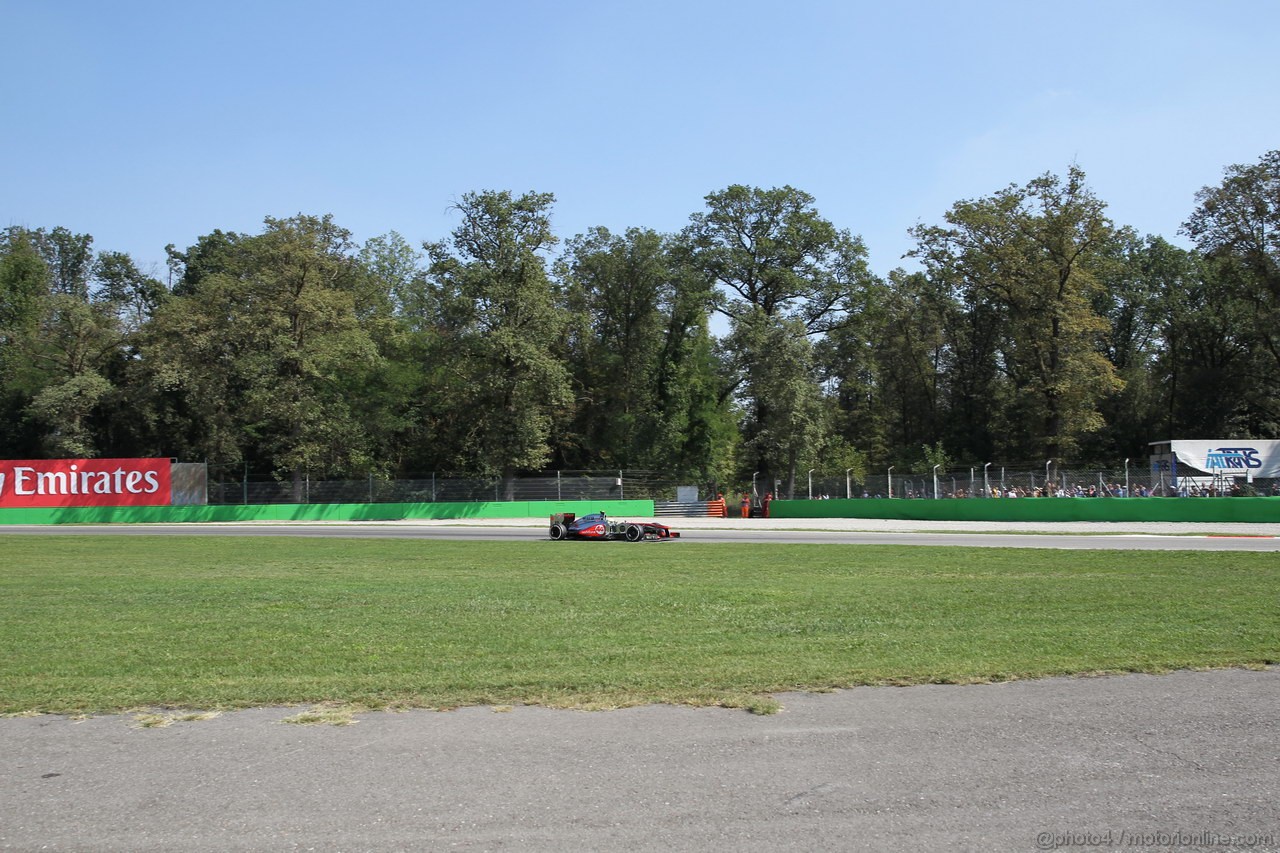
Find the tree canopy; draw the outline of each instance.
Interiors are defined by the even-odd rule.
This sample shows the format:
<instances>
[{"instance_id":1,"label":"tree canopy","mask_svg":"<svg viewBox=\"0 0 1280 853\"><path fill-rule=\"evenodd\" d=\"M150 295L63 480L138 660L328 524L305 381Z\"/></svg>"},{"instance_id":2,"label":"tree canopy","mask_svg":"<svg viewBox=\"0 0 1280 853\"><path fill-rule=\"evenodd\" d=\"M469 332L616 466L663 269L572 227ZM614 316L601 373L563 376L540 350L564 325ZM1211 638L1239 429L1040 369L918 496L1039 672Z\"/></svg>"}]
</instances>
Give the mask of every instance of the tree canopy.
<instances>
[{"instance_id":1,"label":"tree canopy","mask_svg":"<svg viewBox=\"0 0 1280 853\"><path fill-rule=\"evenodd\" d=\"M683 230L665 234L637 225L616 233L600 226L563 240L552 230L553 194L491 190L464 194L452 207L458 223L449 235L415 243L395 231L359 242L329 214L266 217L257 234L214 229L183 250L169 245L166 279L62 226L0 231L0 446L7 457L158 455L242 465L300 486L308 475L405 476L431 471L470 471L502 478L545 469L644 469L729 485L756 480L789 494L806 468L838 473L891 465L1088 464L1140 456L1151 441L1189 434L1268 438L1280 436L1280 150L1228 168L1221 183L1197 193L1183 228L1188 247L1114 223L1078 166L955 203L936 223L913 227L915 268L872 274L861 238L823 218L814 197L798 189L733 186L709 194Z\"/></svg>"}]
</instances>

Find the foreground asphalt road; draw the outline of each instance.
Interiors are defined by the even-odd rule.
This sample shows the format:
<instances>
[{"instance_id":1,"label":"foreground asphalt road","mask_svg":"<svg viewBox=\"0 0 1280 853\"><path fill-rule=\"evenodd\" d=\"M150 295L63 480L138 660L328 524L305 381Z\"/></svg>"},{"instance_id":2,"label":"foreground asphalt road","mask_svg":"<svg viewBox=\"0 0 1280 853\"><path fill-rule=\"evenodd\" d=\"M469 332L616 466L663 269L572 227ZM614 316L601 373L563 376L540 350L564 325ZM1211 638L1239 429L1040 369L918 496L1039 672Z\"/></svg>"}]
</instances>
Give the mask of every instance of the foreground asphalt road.
<instances>
[{"instance_id":1,"label":"foreground asphalt road","mask_svg":"<svg viewBox=\"0 0 1280 853\"><path fill-rule=\"evenodd\" d=\"M841 850L1280 850L1280 669L1044 680L993 685L860 688L828 694L784 694L784 712L763 718L738 711L654 706L594 713L527 708L367 714L349 727L291 725L280 722L299 709L259 709L144 730L131 715L75 721L57 717L0 719L0 850L303 850Z\"/></svg>"}]
</instances>

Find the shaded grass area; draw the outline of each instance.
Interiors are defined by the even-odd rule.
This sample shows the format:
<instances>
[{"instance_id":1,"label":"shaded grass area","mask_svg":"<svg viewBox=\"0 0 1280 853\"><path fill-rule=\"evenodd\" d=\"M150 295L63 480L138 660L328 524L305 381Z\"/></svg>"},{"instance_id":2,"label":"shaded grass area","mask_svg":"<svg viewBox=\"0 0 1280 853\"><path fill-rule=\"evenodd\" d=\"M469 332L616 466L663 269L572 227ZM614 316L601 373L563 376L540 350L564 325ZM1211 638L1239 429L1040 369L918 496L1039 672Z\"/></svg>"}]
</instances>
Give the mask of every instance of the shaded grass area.
<instances>
[{"instance_id":1,"label":"shaded grass area","mask_svg":"<svg viewBox=\"0 0 1280 853\"><path fill-rule=\"evenodd\" d=\"M1177 552L1143 553L875 546L579 543L501 543L293 538L6 536L0 546L0 712L104 712L143 707L218 708L328 702L380 707L451 707L470 704L608 707L657 702L718 704L768 710L770 692L858 685L997 680L1061 674L1263 665L1280 659L1280 561L1270 554Z\"/></svg>"}]
</instances>

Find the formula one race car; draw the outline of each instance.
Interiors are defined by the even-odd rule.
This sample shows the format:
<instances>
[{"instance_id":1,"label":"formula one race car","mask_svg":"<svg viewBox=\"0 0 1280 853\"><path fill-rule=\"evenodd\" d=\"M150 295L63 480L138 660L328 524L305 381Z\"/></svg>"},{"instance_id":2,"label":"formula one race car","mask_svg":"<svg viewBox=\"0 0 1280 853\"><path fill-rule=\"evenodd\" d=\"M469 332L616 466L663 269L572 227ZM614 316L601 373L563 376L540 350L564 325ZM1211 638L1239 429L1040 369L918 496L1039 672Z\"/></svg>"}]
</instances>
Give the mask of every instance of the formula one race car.
<instances>
[{"instance_id":1,"label":"formula one race car","mask_svg":"<svg viewBox=\"0 0 1280 853\"><path fill-rule=\"evenodd\" d=\"M665 540L679 538L680 534L665 525L652 522L631 522L610 520L603 511L578 518L572 513L557 513L550 516L550 538L557 541L569 539L584 540L615 540L624 539L630 542Z\"/></svg>"}]
</instances>

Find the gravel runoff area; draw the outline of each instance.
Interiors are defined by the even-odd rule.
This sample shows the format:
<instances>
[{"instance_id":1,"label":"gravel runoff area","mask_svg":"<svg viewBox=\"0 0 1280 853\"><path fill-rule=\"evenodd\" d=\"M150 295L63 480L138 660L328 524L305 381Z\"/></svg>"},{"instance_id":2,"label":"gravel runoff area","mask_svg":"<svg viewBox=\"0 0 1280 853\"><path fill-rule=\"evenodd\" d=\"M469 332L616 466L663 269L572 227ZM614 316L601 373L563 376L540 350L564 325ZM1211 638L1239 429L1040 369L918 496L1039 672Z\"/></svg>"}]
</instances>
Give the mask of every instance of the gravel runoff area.
<instances>
[{"instance_id":1,"label":"gravel runoff area","mask_svg":"<svg viewBox=\"0 0 1280 853\"><path fill-rule=\"evenodd\" d=\"M728 529L914 532L979 532L1116 535L1123 534L1176 535L1219 535L1280 537L1280 522L1265 524L1254 523L1120 522L1026 522L934 521L845 518L755 519L700 517L664 517L649 519L629 515L618 517L636 521L653 520L676 529ZM540 527L549 524L546 518L477 519L440 520L408 519L402 521L369 523L444 526L468 525L506 527Z\"/></svg>"}]
</instances>

